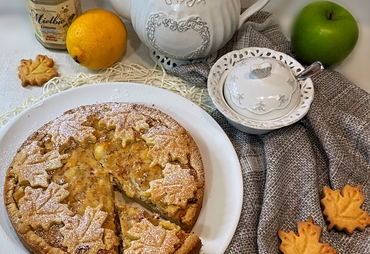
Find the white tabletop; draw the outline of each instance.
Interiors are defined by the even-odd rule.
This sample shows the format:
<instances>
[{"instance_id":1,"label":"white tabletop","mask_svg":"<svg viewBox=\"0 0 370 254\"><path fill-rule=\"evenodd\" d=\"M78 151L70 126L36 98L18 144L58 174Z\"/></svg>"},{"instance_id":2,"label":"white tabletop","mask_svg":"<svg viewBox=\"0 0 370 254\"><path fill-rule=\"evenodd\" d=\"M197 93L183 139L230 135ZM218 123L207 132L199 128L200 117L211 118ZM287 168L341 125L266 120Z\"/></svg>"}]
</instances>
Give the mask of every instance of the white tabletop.
<instances>
[{"instance_id":1,"label":"white tabletop","mask_svg":"<svg viewBox=\"0 0 370 254\"><path fill-rule=\"evenodd\" d=\"M94 72L83 67L74 62L66 51L55 51L46 49L35 39L25 0L19 1L0 0L0 115L17 107L23 105L24 100L30 97L39 97L42 93L42 87L22 87L18 74L17 66L18 68L21 59L34 59L37 54L44 54L49 56L54 59L59 74L63 76L73 76L81 72L89 74ZM368 0L354 0L350 2L343 0L333 0L344 5L354 13L360 25L360 40L351 56L342 63L337 69L341 72L350 80L360 87L370 93L370 70L366 64L364 64L366 59L370 59L370 47L367 45L370 40L370 16L368 16L368 10L370 10L370 5ZM128 46L126 52L120 60L124 63L136 63L148 68L156 66L149 56L149 51L147 47L141 43L132 27L130 21L124 20L128 31ZM282 25L287 32L292 14L309 0L272 0L264 9L275 13L281 17ZM113 10L109 3L109 0L81 0L82 7L83 11L94 8L102 8ZM242 6L249 6L255 0L242 0ZM288 32L285 33L289 36Z\"/></svg>"}]
</instances>

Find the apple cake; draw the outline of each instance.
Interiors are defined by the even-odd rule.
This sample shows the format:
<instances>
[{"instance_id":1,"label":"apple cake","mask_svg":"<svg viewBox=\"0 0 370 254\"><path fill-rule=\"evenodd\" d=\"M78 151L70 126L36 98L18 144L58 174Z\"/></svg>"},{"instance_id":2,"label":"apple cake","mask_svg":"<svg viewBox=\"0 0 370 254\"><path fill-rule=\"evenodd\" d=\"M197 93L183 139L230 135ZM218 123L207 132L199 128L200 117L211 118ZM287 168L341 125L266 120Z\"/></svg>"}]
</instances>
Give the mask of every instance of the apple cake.
<instances>
[{"instance_id":1,"label":"apple cake","mask_svg":"<svg viewBox=\"0 0 370 254\"><path fill-rule=\"evenodd\" d=\"M187 130L171 117L158 109L140 104L112 102L81 106L70 110L44 125L26 139L16 153L6 173L4 188L4 200L9 219L23 244L32 253L152 253L152 241L144 238L151 234L161 234L170 236L168 240L156 242L157 253L198 253L201 247L201 239L191 232L201 210L204 191L204 170L200 152L195 142ZM154 214L144 213L142 209L130 209L118 202L115 196L118 191Z\"/></svg>"}]
</instances>

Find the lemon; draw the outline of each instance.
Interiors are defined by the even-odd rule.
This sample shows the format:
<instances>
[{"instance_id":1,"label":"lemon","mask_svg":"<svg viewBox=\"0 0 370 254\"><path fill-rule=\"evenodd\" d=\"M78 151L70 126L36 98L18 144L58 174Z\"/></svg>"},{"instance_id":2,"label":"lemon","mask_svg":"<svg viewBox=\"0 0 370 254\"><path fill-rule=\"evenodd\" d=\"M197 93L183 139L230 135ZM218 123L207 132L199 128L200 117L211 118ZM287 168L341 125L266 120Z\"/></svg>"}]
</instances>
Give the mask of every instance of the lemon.
<instances>
[{"instance_id":1,"label":"lemon","mask_svg":"<svg viewBox=\"0 0 370 254\"><path fill-rule=\"evenodd\" d=\"M126 50L127 38L127 31L125 26L121 19L113 12L103 9L93 9L85 12L73 21L67 32L66 39L66 43L67 51L76 62L85 67L95 70L106 68L117 62Z\"/></svg>"}]
</instances>

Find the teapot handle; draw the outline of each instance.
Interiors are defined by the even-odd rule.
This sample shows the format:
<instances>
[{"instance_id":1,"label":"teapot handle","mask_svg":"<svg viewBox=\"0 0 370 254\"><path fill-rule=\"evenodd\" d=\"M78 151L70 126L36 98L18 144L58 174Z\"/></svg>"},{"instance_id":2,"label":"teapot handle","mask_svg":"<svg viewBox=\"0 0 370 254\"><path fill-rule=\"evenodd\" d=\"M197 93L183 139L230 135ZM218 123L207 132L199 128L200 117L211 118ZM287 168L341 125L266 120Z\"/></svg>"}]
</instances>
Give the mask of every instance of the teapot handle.
<instances>
[{"instance_id":1,"label":"teapot handle","mask_svg":"<svg viewBox=\"0 0 370 254\"><path fill-rule=\"evenodd\" d=\"M239 18L238 29L242 26L249 17L263 8L270 0L259 0L245 10L240 16Z\"/></svg>"}]
</instances>

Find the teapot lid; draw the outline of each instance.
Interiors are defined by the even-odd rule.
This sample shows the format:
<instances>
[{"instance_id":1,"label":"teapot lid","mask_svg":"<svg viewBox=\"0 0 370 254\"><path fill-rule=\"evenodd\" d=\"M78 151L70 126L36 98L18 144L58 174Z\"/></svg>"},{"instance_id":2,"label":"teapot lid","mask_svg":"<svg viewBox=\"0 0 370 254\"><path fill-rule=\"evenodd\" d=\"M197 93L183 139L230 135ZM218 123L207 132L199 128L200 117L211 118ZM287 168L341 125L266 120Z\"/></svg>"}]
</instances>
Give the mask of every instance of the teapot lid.
<instances>
[{"instance_id":1,"label":"teapot lid","mask_svg":"<svg viewBox=\"0 0 370 254\"><path fill-rule=\"evenodd\" d=\"M274 58L266 57L253 57L244 59L235 65L226 78L224 86L224 96L230 108L242 115L253 120L264 121L276 119L285 116L293 111L298 107L300 100L300 85L290 68L283 62Z\"/></svg>"}]
</instances>

